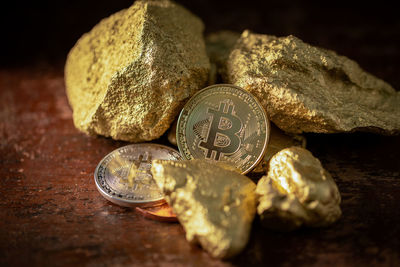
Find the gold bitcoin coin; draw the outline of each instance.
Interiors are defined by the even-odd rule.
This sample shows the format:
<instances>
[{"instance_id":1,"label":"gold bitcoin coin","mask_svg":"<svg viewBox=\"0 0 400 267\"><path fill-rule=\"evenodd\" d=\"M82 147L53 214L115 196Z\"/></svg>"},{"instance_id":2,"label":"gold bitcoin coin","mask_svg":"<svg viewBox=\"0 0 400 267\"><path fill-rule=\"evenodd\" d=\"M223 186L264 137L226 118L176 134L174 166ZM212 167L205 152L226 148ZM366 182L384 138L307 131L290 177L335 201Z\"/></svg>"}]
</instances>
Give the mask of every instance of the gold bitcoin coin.
<instances>
[{"instance_id":1,"label":"gold bitcoin coin","mask_svg":"<svg viewBox=\"0 0 400 267\"><path fill-rule=\"evenodd\" d=\"M191 98L184 107L181 112L178 120L176 137L179 150L183 158L187 159L204 158L212 160L229 162L237 168L244 174L250 171L262 158L265 152L269 137L270 126L268 118L262 106L252 94L236 86L228 84L218 84L206 88L200 91Z\"/></svg>"}]
</instances>

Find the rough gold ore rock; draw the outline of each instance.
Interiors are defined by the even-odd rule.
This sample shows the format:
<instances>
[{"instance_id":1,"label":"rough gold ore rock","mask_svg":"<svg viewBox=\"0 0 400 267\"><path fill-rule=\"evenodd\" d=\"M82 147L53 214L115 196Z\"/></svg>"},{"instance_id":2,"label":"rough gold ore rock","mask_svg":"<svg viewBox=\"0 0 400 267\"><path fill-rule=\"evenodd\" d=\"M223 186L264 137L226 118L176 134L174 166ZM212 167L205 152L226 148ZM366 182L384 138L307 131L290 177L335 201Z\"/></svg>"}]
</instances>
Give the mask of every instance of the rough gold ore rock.
<instances>
[{"instance_id":1,"label":"rough gold ore rock","mask_svg":"<svg viewBox=\"0 0 400 267\"><path fill-rule=\"evenodd\" d=\"M152 163L152 174L158 185L165 194L165 199L172 208L186 232L186 239L190 242L197 242L215 258L228 258L240 252L248 242L251 226L256 210L255 184L247 177L238 173L233 167L204 160L178 161L165 161L157 160Z\"/></svg>"},{"instance_id":2,"label":"rough gold ore rock","mask_svg":"<svg viewBox=\"0 0 400 267\"><path fill-rule=\"evenodd\" d=\"M294 133L311 132L324 133L347 132L359 130L378 132L388 134L396 134L400 132L400 92L396 92L389 84L362 70L357 63L332 51L315 47L307 44L294 36L280 37L258 34L245 31L237 42L229 57L227 64L227 74L223 81L237 85L254 94L260 101L269 114L271 121L284 131Z\"/></svg>"},{"instance_id":3,"label":"rough gold ore rock","mask_svg":"<svg viewBox=\"0 0 400 267\"><path fill-rule=\"evenodd\" d=\"M274 155L270 161L269 170L268 175L261 178L257 185L256 193L259 198L259 203L256 211L260 215L262 224L266 227L279 230L292 230L304 225L310 227L315 227L326 226L336 221L341 215L340 203L341 199L337 186L330 174L323 168L319 160L312 155L308 150L300 147L292 147L283 150Z\"/></svg>"},{"instance_id":4,"label":"rough gold ore rock","mask_svg":"<svg viewBox=\"0 0 400 267\"><path fill-rule=\"evenodd\" d=\"M209 57L212 65L215 66L218 74L221 75L225 74L226 70L226 63L229 57L230 53L234 47L236 42L240 37L240 33L232 31L224 30L225 31L220 31L212 33L206 36L205 43L206 41L206 50Z\"/></svg>"},{"instance_id":5,"label":"rough gold ore rock","mask_svg":"<svg viewBox=\"0 0 400 267\"><path fill-rule=\"evenodd\" d=\"M202 34L204 26L201 20L182 7L170 1L136 1L130 8L121 11L103 20L88 33L83 35L69 53L65 68L65 79L68 97L72 107L75 126L83 132L110 136L115 139L137 142L158 138L166 131L188 98L198 90L206 86L210 67Z\"/></svg>"},{"instance_id":6,"label":"rough gold ore rock","mask_svg":"<svg viewBox=\"0 0 400 267\"><path fill-rule=\"evenodd\" d=\"M305 148L306 146L306 139L303 135L295 134L288 134L284 132L277 127L272 123L270 125L270 136L269 141L266 152L262 160L252 171L254 173L265 173L268 169L268 165L271 158L275 154L283 149L288 148L294 146L299 146Z\"/></svg>"}]
</instances>

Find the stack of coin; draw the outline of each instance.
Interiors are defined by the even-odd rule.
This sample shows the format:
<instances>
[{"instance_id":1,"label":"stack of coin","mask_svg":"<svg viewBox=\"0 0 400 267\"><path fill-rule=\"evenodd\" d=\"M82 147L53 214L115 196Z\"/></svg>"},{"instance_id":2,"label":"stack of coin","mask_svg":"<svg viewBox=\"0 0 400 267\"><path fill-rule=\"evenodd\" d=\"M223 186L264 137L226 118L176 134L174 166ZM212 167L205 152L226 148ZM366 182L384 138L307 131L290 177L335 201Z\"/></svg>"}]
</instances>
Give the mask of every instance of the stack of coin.
<instances>
[{"instance_id":1,"label":"stack of coin","mask_svg":"<svg viewBox=\"0 0 400 267\"><path fill-rule=\"evenodd\" d=\"M164 199L154 180L150 171L152 159L174 160L202 158L228 163L238 169L241 173L245 174L255 167L262 158L265 152L269 137L270 128L267 116L261 105L254 96L239 87L227 84L220 84L207 87L196 94L189 100L182 110L177 123L176 138L180 153L172 148L162 145L146 143L128 145L115 150L102 159L96 168L94 176L96 185L100 193L108 200L119 205L129 207L141 207L137 210L147 217L164 221L175 221L176 217L165 203ZM165 204L156 211L152 207Z\"/></svg>"}]
</instances>

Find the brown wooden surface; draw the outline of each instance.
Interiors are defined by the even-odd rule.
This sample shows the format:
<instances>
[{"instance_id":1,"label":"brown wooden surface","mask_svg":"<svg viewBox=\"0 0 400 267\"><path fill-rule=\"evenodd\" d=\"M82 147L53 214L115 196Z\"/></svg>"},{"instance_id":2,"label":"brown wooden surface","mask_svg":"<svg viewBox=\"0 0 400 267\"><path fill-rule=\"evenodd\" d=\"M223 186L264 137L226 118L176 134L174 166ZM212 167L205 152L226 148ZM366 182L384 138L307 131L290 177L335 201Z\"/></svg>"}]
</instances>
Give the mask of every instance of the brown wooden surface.
<instances>
[{"instance_id":1,"label":"brown wooden surface","mask_svg":"<svg viewBox=\"0 0 400 267\"><path fill-rule=\"evenodd\" d=\"M229 261L214 260L199 247L186 242L183 229L179 224L150 221L133 210L112 205L97 192L93 178L93 171L100 160L112 150L126 144L101 137L89 137L77 131L73 125L71 111L66 98L63 77L65 54L79 35L104 16L130 4L126 1L117 1L108 9L104 9L110 2L99 1L99 7L84 20L89 4L79 9L76 4L69 8L61 0L63 12L76 13L74 24L63 23L73 21L69 15L58 16L59 9L51 9L56 12L23 10L22 15L38 17L50 14L54 25L44 18L21 32L11 31L18 42L13 49L11 44L0 69L0 266L7 266L82 266L156 265L231 266L267 265L302 266L364 266L368 265L400 266L400 136L392 137L369 134L307 135L308 147L321 161L337 182L342 196L343 217L331 227L320 229L303 229L289 233L278 233L263 229L256 219L254 223L249 244L242 254ZM363 67L400 89L400 54L399 21L393 19L390 7L373 6L361 11L356 7L349 9L338 7L329 10L313 5L304 6L286 4L289 1L275 1L275 6L258 8L250 5L241 9L239 3L230 8L226 0L210 11L210 0L207 5L182 2L204 18L209 31L225 28L237 30L248 28L261 32L281 35L292 33L314 44L334 49L360 62ZM37 33L41 38L27 40L31 43L20 43L37 26L44 26L44 33ZM165 136L156 142L167 143ZM52 32L55 27L61 27L62 31ZM374 16L376 10L380 15Z\"/></svg>"}]
</instances>

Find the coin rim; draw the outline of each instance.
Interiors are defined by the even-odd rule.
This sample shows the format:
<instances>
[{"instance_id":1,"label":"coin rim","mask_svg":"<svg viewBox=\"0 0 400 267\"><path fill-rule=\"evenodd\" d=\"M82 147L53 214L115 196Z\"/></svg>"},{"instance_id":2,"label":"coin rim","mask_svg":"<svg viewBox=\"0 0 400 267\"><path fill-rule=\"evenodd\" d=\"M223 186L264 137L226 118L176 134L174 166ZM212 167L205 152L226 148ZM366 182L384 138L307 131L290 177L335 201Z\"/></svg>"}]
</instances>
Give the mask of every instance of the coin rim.
<instances>
[{"instance_id":1,"label":"coin rim","mask_svg":"<svg viewBox=\"0 0 400 267\"><path fill-rule=\"evenodd\" d=\"M132 144L120 147L112 151L102 158L98 164L94 172L94 178L97 189L103 197L115 204L126 207L139 207L154 206L165 203L164 197L159 198L152 200L141 200L137 201L133 200L129 200L116 196L111 195L104 191L104 188L100 184L97 178L98 176L98 171L105 159L115 152L123 148L128 147L136 147L146 145L144 146L162 147L167 149L172 150L181 156L181 161L183 158L178 150L175 149L168 146L154 143L141 143L139 144Z\"/></svg>"},{"instance_id":2,"label":"coin rim","mask_svg":"<svg viewBox=\"0 0 400 267\"><path fill-rule=\"evenodd\" d=\"M246 170L241 172L242 174L246 174L252 170L256 166L260 163L264 156L266 152L270 137L270 122L268 114L259 101L253 94L238 86L231 84L216 84L214 85L208 86L195 93L186 103L182 109L179 115L177 123L176 137L177 143L178 148L182 158L188 160L192 160L187 158L186 158L184 153L182 153L183 149L179 136L179 132L181 120L183 116L183 112L196 97L200 94L215 87L231 87L239 90L248 94L253 98L255 102L260 108L266 120L265 126L266 128L266 139L263 147L262 152L255 162Z\"/></svg>"}]
</instances>

